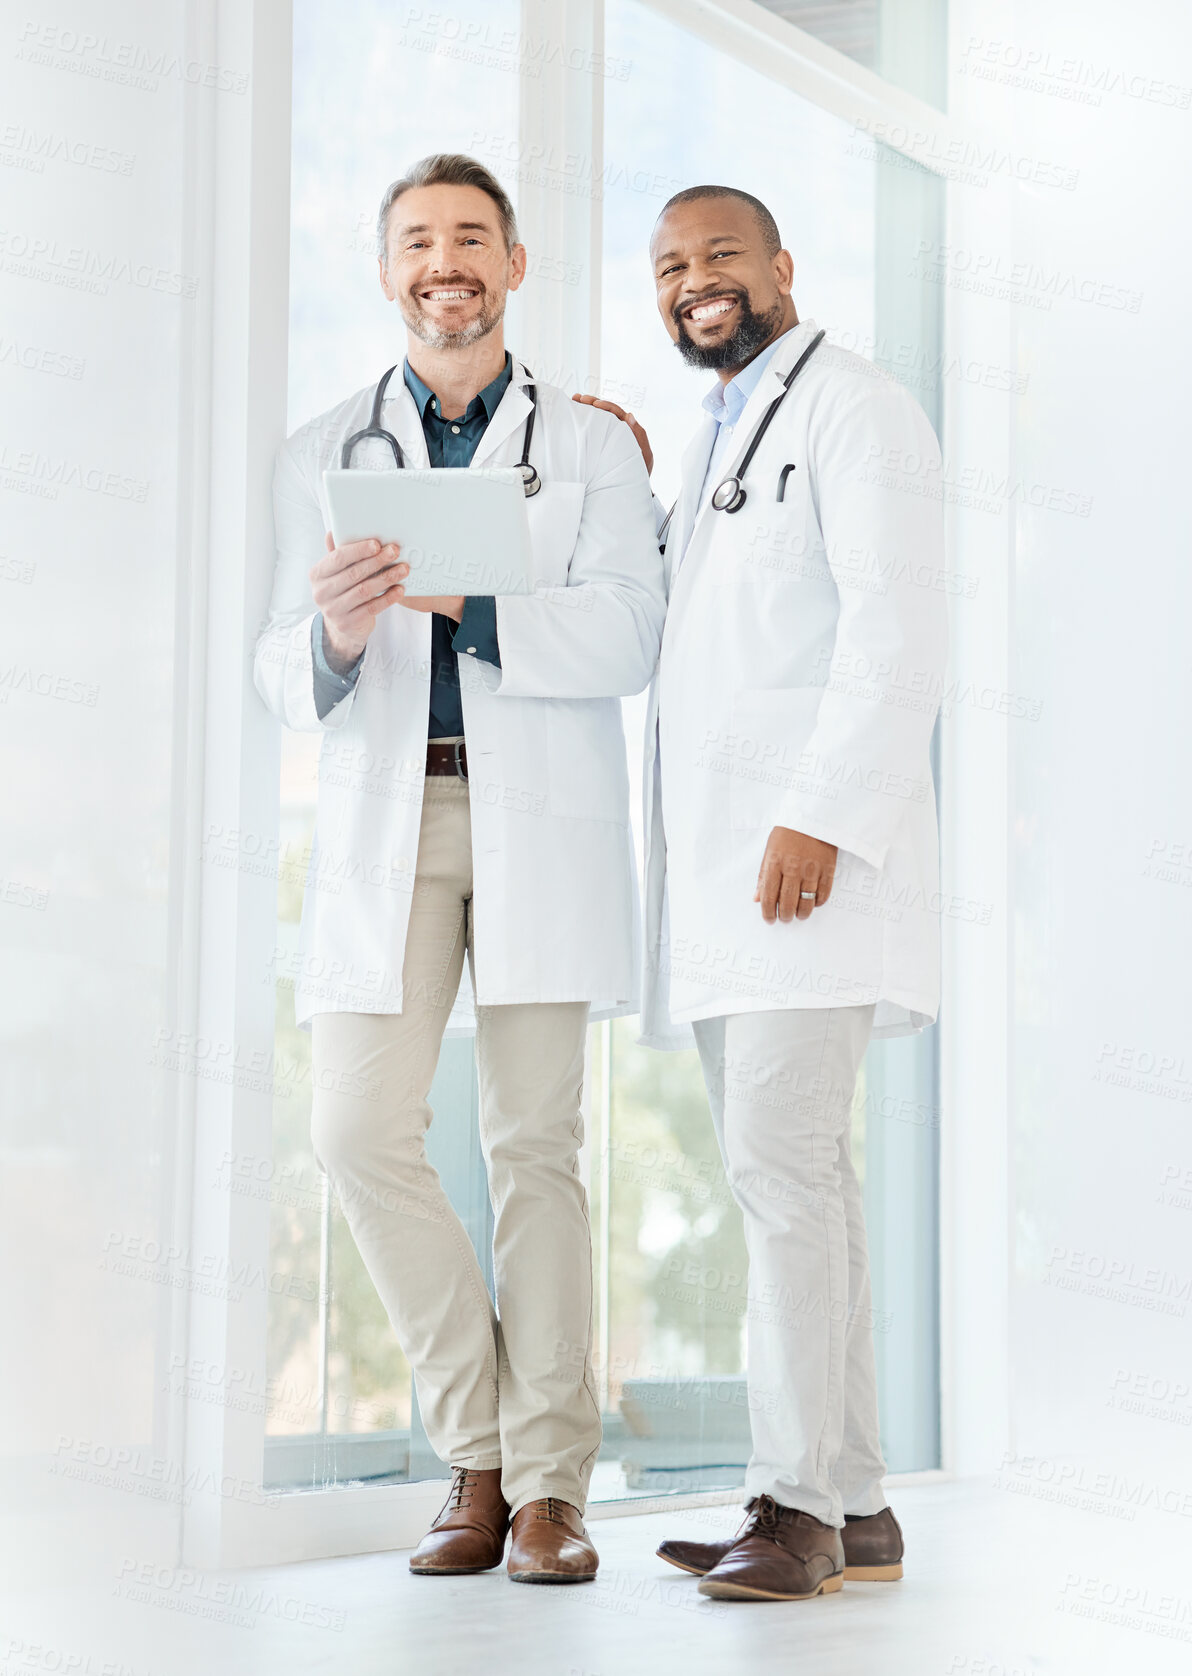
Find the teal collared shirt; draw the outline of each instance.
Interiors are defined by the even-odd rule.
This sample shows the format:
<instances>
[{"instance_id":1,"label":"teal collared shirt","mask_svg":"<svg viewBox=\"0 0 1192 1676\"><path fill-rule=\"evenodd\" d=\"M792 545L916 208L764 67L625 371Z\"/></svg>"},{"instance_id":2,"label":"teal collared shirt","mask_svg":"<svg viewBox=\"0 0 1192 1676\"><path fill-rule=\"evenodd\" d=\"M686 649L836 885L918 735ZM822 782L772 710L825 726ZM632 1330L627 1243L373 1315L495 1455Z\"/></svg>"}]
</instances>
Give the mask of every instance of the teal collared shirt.
<instances>
[{"instance_id":1,"label":"teal collared shirt","mask_svg":"<svg viewBox=\"0 0 1192 1676\"><path fill-rule=\"evenodd\" d=\"M439 613L432 613L431 681L428 738L452 738L464 735L457 652L464 651L500 667L495 601L491 596L469 596L459 623ZM502 372L471 401L462 417L444 420L435 394L405 361L403 370L405 382L419 410L431 467L467 467L512 378L512 358L507 352ZM315 701L320 719L356 685L362 660L341 676L327 665L322 646L322 619L319 613L311 626Z\"/></svg>"}]
</instances>

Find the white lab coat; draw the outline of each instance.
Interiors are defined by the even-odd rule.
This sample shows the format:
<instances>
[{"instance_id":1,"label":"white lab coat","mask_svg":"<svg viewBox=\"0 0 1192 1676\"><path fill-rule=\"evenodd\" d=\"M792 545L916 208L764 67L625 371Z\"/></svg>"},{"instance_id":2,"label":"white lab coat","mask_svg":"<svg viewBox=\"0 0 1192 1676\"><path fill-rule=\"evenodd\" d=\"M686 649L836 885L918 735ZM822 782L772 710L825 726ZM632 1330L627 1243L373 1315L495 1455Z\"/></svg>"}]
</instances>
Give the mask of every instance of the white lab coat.
<instances>
[{"instance_id":1,"label":"white lab coat","mask_svg":"<svg viewBox=\"0 0 1192 1676\"><path fill-rule=\"evenodd\" d=\"M707 417L684 455L680 495L667 539L668 614L648 711L645 746L646 952L641 1039L662 1048L688 1045L690 1021L739 1012L876 1002L875 1035L916 1031L934 1018L938 1005L938 852L930 741L947 657L938 445L926 416L904 389L862 359L823 343L797 377L744 478L748 500L735 515L697 506L716 425ZM767 925L753 896L765 844L777 824L840 846L833 897L806 920ZM818 328L810 320L797 326L776 350L740 418L722 477L734 470L758 421ZM777 501L778 475L790 463L784 499Z\"/></svg>"},{"instance_id":2,"label":"white lab coat","mask_svg":"<svg viewBox=\"0 0 1192 1676\"><path fill-rule=\"evenodd\" d=\"M629 819L628 779L619 698L644 690L655 668L666 598L648 481L636 442L625 424L540 383L531 455L544 487L526 503L539 585L532 595L499 597L496 605L501 668L461 653L459 667L469 769L474 882L476 1000L483 1004L589 1000L595 1016L635 1010L637 1002L637 894ZM404 946L414 886L424 780L430 684L431 616L396 605L382 614L368 642L357 686L319 721L313 695L310 569L323 554L328 518L321 473L339 462L343 439L367 424L373 389L365 389L293 434L281 452L274 485L278 558L270 613L255 653L255 684L271 711L292 729L322 732L315 852L309 869L297 956L283 970L294 979L298 1022L327 1011L401 1012ZM526 369L515 361L512 379L473 457L475 466L517 463L529 404ZM381 415L412 467L429 464L420 416L402 377L394 374ZM392 453L382 441L358 445L352 466L392 470ZM450 1027L467 1029L475 1014L466 972Z\"/></svg>"}]
</instances>

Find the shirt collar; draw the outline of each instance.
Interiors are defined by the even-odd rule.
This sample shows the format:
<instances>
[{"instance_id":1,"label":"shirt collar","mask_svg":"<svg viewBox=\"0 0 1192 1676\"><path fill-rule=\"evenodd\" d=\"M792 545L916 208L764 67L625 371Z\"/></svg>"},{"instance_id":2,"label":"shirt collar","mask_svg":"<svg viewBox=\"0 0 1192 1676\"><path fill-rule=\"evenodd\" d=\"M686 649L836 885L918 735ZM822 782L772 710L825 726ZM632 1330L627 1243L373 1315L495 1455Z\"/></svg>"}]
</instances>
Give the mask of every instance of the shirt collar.
<instances>
[{"instance_id":1,"label":"shirt collar","mask_svg":"<svg viewBox=\"0 0 1192 1676\"><path fill-rule=\"evenodd\" d=\"M702 406L720 424L727 423L735 424L757 386L768 363L789 332L798 329L794 326L771 342L724 386L718 381L703 399Z\"/></svg>"},{"instance_id":2,"label":"shirt collar","mask_svg":"<svg viewBox=\"0 0 1192 1676\"><path fill-rule=\"evenodd\" d=\"M502 371L469 404L463 416L454 422L460 424L477 419L483 414L487 421L491 420L512 378L512 357L507 350ZM421 418L425 420L428 412L441 419L436 396L431 389L412 369L407 358L403 370L405 383L413 396Z\"/></svg>"}]
</instances>

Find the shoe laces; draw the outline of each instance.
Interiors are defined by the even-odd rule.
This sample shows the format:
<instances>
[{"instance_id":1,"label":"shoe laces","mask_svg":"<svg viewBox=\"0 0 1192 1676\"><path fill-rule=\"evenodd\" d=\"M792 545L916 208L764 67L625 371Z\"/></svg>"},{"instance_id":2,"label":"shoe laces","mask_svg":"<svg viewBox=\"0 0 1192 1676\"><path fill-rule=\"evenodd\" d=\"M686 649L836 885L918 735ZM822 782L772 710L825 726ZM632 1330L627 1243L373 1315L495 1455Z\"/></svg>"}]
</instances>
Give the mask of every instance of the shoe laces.
<instances>
[{"instance_id":1,"label":"shoe laces","mask_svg":"<svg viewBox=\"0 0 1192 1676\"><path fill-rule=\"evenodd\" d=\"M455 1512L470 1503L470 1493L475 1481L474 1476L469 1468L462 1467L453 1468L453 1482L443 1512ZM468 1492L468 1499L465 1503L465 1492Z\"/></svg>"},{"instance_id":2,"label":"shoe laces","mask_svg":"<svg viewBox=\"0 0 1192 1676\"><path fill-rule=\"evenodd\" d=\"M760 1535L776 1538L783 1525L783 1517L787 1510L783 1508L769 1495L761 1495L753 1503L747 1528L743 1534L747 1536Z\"/></svg>"},{"instance_id":3,"label":"shoe laces","mask_svg":"<svg viewBox=\"0 0 1192 1676\"><path fill-rule=\"evenodd\" d=\"M536 1504L536 1510L535 1517L540 1520L557 1524L566 1524L566 1520L561 1510L563 1504L556 1498L549 1496L545 1498L540 1498Z\"/></svg>"}]
</instances>

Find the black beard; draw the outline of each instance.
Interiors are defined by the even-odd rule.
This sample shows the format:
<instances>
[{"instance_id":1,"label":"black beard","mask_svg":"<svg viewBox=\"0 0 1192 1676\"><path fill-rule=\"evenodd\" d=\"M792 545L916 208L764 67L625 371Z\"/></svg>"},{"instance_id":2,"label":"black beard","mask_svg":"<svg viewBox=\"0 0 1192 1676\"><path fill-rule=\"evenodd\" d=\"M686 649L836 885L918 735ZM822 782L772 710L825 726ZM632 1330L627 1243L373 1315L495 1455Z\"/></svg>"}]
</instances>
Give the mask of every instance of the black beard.
<instances>
[{"instance_id":1,"label":"black beard","mask_svg":"<svg viewBox=\"0 0 1192 1676\"><path fill-rule=\"evenodd\" d=\"M779 300L770 311L759 313L754 310L746 293L733 290L714 294L736 297L739 305L739 319L728 339L703 347L698 346L688 333L686 322L681 312L675 315L678 331L677 347L687 365L706 370L718 370L743 367L778 331L782 318L782 305Z\"/></svg>"}]
</instances>

